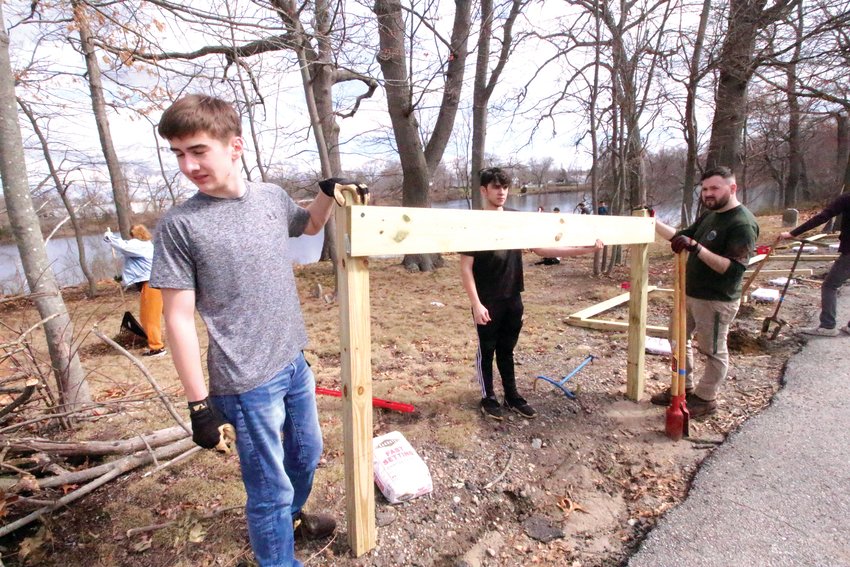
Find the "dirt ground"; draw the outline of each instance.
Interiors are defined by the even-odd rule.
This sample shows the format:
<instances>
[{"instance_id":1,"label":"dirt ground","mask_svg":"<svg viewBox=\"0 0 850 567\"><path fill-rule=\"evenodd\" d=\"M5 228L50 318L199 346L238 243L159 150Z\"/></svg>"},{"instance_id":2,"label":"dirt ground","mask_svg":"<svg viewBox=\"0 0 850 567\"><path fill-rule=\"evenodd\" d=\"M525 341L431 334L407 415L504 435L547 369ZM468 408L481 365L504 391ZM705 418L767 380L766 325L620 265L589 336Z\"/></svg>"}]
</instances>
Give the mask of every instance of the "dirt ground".
<instances>
[{"instance_id":1,"label":"dirt ground","mask_svg":"<svg viewBox=\"0 0 850 567\"><path fill-rule=\"evenodd\" d=\"M525 323L516 353L520 389L540 414L534 421L511 416L501 423L485 420L478 411L479 394L473 377L476 340L468 303L460 284L458 256L446 255L447 267L427 274L409 274L393 259L371 261L372 359L374 396L416 405L412 415L378 409L374 412L374 434L401 431L428 465L435 486L432 494L393 507L377 492L378 547L361 558L352 558L346 538L341 408L340 399L321 396L318 401L326 448L308 508L335 514L340 526L333 540L297 543L298 556L309 565L360 566L503 566L524 565L621 566L661 515L684 498L699 463L746 419L762 410L781 386L784 364L803 342L794 331L810 322L828 262L804 263L815 272L790 289L780 315L790 323L774 341L760 334L763 319L774 312L775 304L745 304L732 328L730 374L720 393L718 414L691 424L691 439L674 443L664 436L664 409L649 404L648 396L667 387L670 374L667 356L646 355L646 394L638 404L625 398L627 334L578 328L564 323L569 314L619 294L628 276L628 263L609 276L593 277L590 257L567 259L557 266L534 265L537 257L526 253ZM236 457L205 452L147 477L141 469L123 476L51 516L0 541L4 565L174 566L253 565L243 511L244 497ZM89 332L94 325L114 336L125 308L137 312L137 295L128 296L124 305L115 287L104 282L102 295L90 301L77 293L67 293L89 382L106 415L80 422L74 435L51 429L43 422L1 436L95 439L128 438L174 424L136 367ZM320 387L339 388L338 304L322 297L333 290L331 266L325 263L296 270L310 337L309 357ZM170 357L143 361L182 412L185 406ZM37 320L35 313L24 304L0 305L4 341ZM672 254L659 242L651 249L650 284L671 287ZM63 491L45 491L2 507L4 524L37 508L37 502L60 497ZM567 383L577 395L572 400L536 376L561 379L590 355L596 357ZM671 310L669 298L649 301L649 323L665 326ZM768 244L779 230L778 217L761 217L761 244ZM605 313L605 318L627 320L627 306ZM64 469L89 466L96 462L62 462ZM28 408L3 426L27 417ZM127 538L128 529L150 527ZM5 466L1 474L15 476L16 471Z\"/></svg>"}]
</instances>

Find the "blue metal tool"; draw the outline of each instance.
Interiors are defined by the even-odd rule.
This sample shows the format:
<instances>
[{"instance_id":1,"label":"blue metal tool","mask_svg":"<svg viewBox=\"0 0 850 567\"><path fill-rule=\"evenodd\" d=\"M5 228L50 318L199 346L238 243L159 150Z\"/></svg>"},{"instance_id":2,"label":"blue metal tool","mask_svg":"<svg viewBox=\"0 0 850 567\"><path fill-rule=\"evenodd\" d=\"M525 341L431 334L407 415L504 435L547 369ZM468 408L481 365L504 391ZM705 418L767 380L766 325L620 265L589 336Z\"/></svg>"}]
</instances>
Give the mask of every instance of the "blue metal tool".
<instances>
[{"instance_id":1,"label":"blue metal tool","mask_svg":"<svg viewBox=\"0 0 850 567\"><path fill-rule=\"evenodd\" d=\"M584 366L593 361L596 357L592 355L587 355L583 361L571 372L560 380L559 382L545 376L537 376L535 380L544 380L549 383L558 388L570 399L575 399L576 396L574 392L567 388L565 385L567 381L581 370ZM536 389L537 382L535 382L534 386Z\"/></svg>"}]
</instances>

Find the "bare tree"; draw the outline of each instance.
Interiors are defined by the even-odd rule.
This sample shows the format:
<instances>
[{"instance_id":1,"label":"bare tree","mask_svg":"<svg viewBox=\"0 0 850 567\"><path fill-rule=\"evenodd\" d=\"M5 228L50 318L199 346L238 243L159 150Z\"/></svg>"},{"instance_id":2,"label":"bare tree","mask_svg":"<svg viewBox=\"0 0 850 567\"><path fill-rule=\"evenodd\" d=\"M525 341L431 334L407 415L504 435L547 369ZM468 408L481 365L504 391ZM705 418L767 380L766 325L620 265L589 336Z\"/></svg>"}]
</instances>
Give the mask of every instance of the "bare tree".
<instances>
[{"instance_id":1,"label":"bare tree","mask_svg":"<svg viewBox=\"0 0 850 567\"><path fill-rule=\"evenodd\" d=\"M711 5L711 0L703 0L703 4L698 27L692 50L686 87L686 95L684 125L684 135L687 148L687 156L684 177L682 185L682 206L681 221L683 226L690 223L689 213L693 210L694 192L693 188L696 184L699 146L698 135L698 128L696 116L697 89L701 79L705 76L705 72L700 64Z\"/></svg>"},{"instance_id":2,"label":"bare tree","mask_svg":"<svg viewBox=\"0 0 850 567\"><path fill-rule=\"evenodd\" d=\"M496 14L492 0L481 0L480 24L473 95L473 131L472 135L471 178L476 186L471 190L473 207L479 210L482 206L481 194L477 189L480 184L479 172L483 168L486 146L486 134L489 105L489 101L507 63L513 46L513 28L517 18L528 3L528 0L510 0L507 4L509 9L502 26L501 46L497 56L495 65L490 72L490 63L492 56L490 46Z\"/></svg>"},{"instance_id":3,"label":"bare tree","mask_svg":"<svg viewBox=\"0 0 850 567\"><path fill-rule=\"evenodd\" d=\"M60 179L59 173L53 161L47 139L38 123L37 119L30 106L18 97L18 104L31 123L33 130L39 141L50 176L66 210L73 229L78 250L79 264L82 272L88 283L87 296L91 298L97 294L97 281L89 268L86 256L82 230L74 206L67 193L69 184Z\"/></svg>"},{"instance_id":4,"label":"bare tree","mask_svg":"<svg viewBox=\"0 0 850 567\"><path fill-rule=\"evenodd\" d=\"M768 8L766 0L729 0L728 27L717 65L719 75L715 101L715 111L712 123L706 166L724 165L735 168L741 163L741 138L746 117L747 87L760 61L756 56L756 45L759 34L765 27L786 17L790 9L802 0L775 0Z\"/></svg>"},{"instance_id":5,"label":"bare tree","mask_svg":"<svg viewBox=\"0 0 850 567\"><path fill-rule=\"evenodd\" d=\"M532 158L528 162L527 170L530 174L538 187L544 186L548 180L554 160L552 157L547 156L539 159Z\"/></svg>"},{"instance_id":6,"label":"bare tree","mask_svg":"<svg viewBox=\"0 0 850 567\"><path fill-rule=\"evenodd\" d=\"M101 146L111 182L119 228L123 239L129 239L132 222L128 187L121 165L114 147L106 109L106 103L102 81L102 74L98 61L88 14L84 3L80 0L71 0L75 23L80 40L80 47L85 59L88 83L93 111Z\"/></svg>"},{"instance_id":7,"label":"bare tree","mask_svg":"<svg viewBox=\"0 0 850 567\"><path fill-rule=\"evenodd\" d=\"M788 114L788 155L789 169L783 193L783 207L793 206L797 201L801 187L805 186L804 168L801 144L801 112L799 98L796 93L797 73L797 61L799 60L803 41L803 7L801 2L796 5L796 16L792 23L795 38L793 52L785 70L786 75Z\"/></svg>"},{"instance_id":8,"label":"bare tree","mask_svg":"<svg viewBox=\"0 0 850 567\"><path fill-rule=\"evenodd\" d=\"M458 104L466 55L465 45L469 34L469 12L471 3L465 0L455 0L456 9L451 39L448 43L450 49L444 93L439 115L426 150L421 141L411 76L408 71L405 22L403 9L399 0L376 0L373 9L378 21L380 50L378 57L383 75L389 113L403 173L402 204L409 207L430 207L430 174L436 168L448 143ZM417 254L404 256L403 263L408 270L430 271L442 265L442 258L436 254ZM412 18L419 17L413 13Z\"/></svg>"},{"instance_id":9,"label":"bare tree","mask_svg":"<svg viewBox=\"0 0 850 567\"><path fill-rule=\"evenodd\" d=\"M21 258L27 280L40 316L43 320L52 367L65 407L75 409L92 401L79 359L72 347L73 327L47 256L39 225L30 196L21 132L17 114L14 76L9 55L9 39L0 3L0 175L9 218Z\"/></svg>"}]
</instances>

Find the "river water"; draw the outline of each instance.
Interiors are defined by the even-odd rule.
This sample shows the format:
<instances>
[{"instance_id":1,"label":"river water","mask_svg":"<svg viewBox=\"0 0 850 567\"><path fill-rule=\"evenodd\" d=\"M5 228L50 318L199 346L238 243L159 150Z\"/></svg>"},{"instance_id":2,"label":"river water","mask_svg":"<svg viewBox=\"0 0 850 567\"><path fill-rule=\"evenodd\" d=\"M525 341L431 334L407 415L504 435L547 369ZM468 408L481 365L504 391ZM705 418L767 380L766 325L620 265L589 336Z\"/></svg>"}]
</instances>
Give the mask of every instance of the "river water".
<instances>
[{"instance_id":1,"label":"river water","mask_svg":"<svg viewBox=\"0 0 850 567\"><path fill-rule=\"evenodd\" d=\"M76 285L85 281L79 262L78 251L75 238L52 238L47 245L47 253L57 278L61 286ZM562 213L573 213L580 201L585 200L589 203L589 194L578 191L527 195L510 194L505 207L520 211L536 211L540 206L550 213L557 206ZM122 271L122 261L119 253L114 259L110 246L103 241L100 235L90 235L83 238L87 263L97 279L110 279ZM16 244L0 245L0 293L5 295L21 293L27 288ZM323 241L323 231L317 235L300 237L291 241L293 260L299 265L318 261ZM658 217L669 223L677 225L679 221L679 200L669 203L651 203ZM467 200L456 200L433 204L433 208L465 209L469 208ZM747 206L756 213L770 204L762 202L768 199L757 197Z\"/></svg>"}]
</instances>

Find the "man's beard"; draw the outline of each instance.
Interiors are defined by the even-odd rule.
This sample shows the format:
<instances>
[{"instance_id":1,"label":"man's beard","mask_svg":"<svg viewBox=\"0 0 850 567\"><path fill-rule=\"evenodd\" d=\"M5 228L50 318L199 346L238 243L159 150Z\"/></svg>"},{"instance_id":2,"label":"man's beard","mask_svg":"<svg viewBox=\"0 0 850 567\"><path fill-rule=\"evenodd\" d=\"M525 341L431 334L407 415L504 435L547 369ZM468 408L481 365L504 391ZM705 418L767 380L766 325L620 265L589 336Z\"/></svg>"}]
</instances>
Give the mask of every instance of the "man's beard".
<instances>
[{"instance_id":1,"label":"man's beard","mask_svg":"<svg viewBox=\"0 0 850 567\"><path fill-rule=\"evenodd\" d=\"M714 204L710 204L704 200L703 203L707 209L715 211L723 208L729 203L730 197L726 195L725 197L716 199L714 200Z\"/></svg>"}]
</instances>

